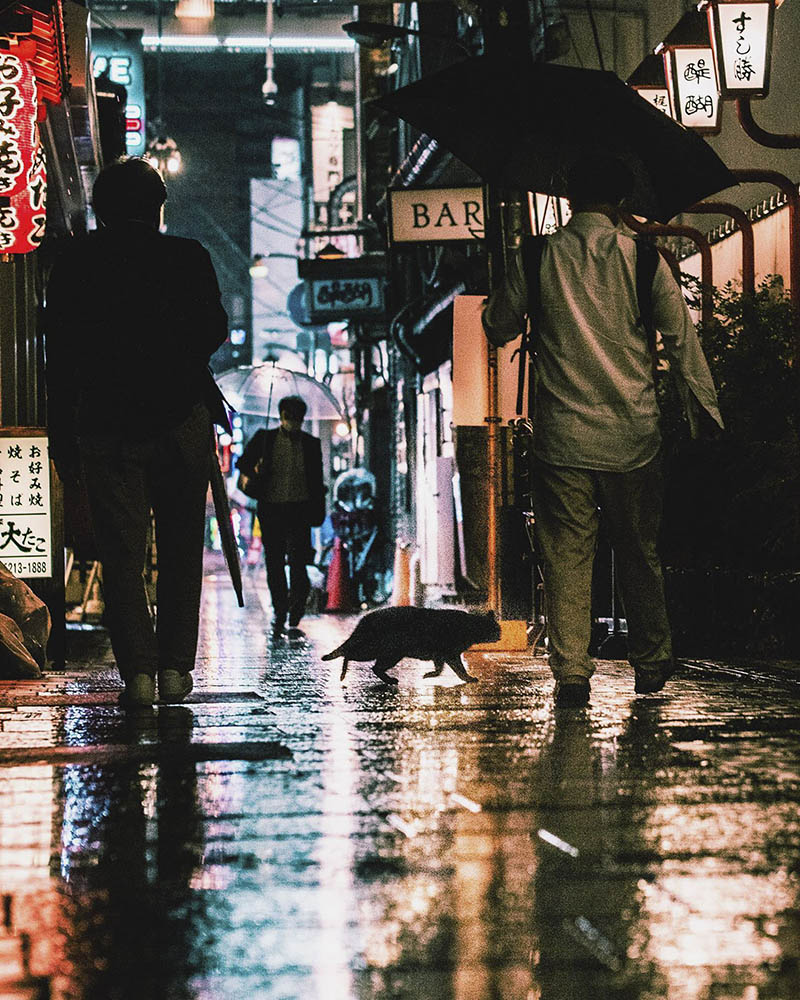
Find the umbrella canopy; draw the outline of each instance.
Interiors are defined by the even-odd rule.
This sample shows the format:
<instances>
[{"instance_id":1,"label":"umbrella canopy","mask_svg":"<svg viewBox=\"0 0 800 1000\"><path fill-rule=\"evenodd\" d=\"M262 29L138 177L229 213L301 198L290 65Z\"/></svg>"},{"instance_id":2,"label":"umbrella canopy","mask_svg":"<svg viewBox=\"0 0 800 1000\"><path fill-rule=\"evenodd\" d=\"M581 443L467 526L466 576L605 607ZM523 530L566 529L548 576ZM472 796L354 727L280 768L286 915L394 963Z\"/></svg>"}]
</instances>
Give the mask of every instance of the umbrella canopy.
<instances>
[{"instance_id":1,"label":"umbrella canopy","mask_svg":"<svg viewBox=\"0 0 800 1000\"><path fill-rule=\"evenodd\" d=\"M249 366L242 366L225 372L216 377L218 387L234 409L242 413L278 419L278 403L284 397L290 395L301 396L307 405L307 418L315 420L342 420L342 414L339 404L329 388L306 374L282 368L272 363Z\"/></svg>"},{"instance_id":2,"label":"umbrella canopy","mask_svg":"<svg viewBox=\"0 0 800 1000\"><path fill-rule=\"evenodd\" d=\"M649 104L611 72L480 56L460 62L382 97L372 104L397 115L432 137L488 181L523 190L564 196L567 171L577 159L600 154L625 160L635 177L635 190L625 207L634 213L665 222L701 198L738 183L723 162L701 137L680 125Z\"/></svg>"}]
</instances>

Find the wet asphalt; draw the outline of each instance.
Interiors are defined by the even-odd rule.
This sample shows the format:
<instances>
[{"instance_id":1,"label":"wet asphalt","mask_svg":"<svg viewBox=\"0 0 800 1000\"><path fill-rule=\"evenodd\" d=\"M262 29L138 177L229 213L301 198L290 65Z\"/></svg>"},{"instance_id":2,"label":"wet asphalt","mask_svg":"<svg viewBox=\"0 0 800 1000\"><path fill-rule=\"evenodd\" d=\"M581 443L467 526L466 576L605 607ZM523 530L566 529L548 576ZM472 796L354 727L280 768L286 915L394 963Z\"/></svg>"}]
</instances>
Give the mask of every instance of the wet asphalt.
<instances>
[{"instance_id":1,"label":"wet asphalt","mask_svg":"<svg viewBox=\"0 0 800 1000\"><path fill-rule=\"evenodd\" d=\"M521 653L467 654L478 684L463 684L448 670L436 681L421 678L431 664L403 661L397 689L379 683L365 664L352 663L344 686L339 680L340 663L320 660L348 634L356 618L324 614L303 620L303 635L270 642L265 589L259 569L246 580L246 608L240 611L227 581L213 573L206 578L196 687L186 704L126 715L116 704L119 685L104 636L71 631L69 669L38 682L0 684L0 999L111 1000L603 1000L796 1000L800 995L800 673L791 665L688 663L659 695L636 696L627 663L599 662L589 709L555 711L546 660Z\"/></svg>"}]
</instances>

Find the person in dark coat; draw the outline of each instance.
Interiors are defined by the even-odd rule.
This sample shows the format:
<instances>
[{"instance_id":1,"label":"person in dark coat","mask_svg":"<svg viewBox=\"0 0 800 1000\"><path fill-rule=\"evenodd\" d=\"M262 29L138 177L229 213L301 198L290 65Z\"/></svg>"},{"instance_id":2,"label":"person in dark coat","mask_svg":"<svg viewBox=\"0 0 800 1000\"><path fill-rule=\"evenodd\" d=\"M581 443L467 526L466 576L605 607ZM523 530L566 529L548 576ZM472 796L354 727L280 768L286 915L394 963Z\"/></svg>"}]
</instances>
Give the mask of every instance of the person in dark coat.
<instances>
[{"instance_id":1,"label":"person in dark coat","mask_svg":"<svg viewBox=\"0 0 800 1000\"><path fill-rule=\"evenodd\" d=\"M284 630L288 618L290 628L297 628L304 612L310 588L306 565L311 553L310 528L322 524L325 508L321 445L319 439L301 430L307 407L300 396L287 396L279 401L280 426L272 430L260 429L248 443L237 464L240 471L249 476L257 475L262 485L257 510L264 547L267 577L273 608L273 635L278 638ZM285 567L288 555L290 584L287 588Z\"/></svg>"},{"instance_id":2,"label":"person in dark coat","mask_svg":"<svg viewBox=\"0 0 800 1000\"><path fill-rule=\"evenodd\" d=\"M84 474L99 558L102 563L106 618L117 666L125 685L124 700L130 705L152 705L157 677L160 701L180 702L191 689L198 634L206 497L210 474L213 383L208 367L210 356L227 338L228 326L212 261L200 242L160 234L159 226L166 190L160 175L140 158L116 161L100 172L93 189L94 210L101 226L96 233L71 238L54 266L47 288L45 318L48 418L51 453L62 480L70 486ZM143 574L151 508L154 514L158 557L157 624L154 630Z\"/></svg>"}]
</instances>

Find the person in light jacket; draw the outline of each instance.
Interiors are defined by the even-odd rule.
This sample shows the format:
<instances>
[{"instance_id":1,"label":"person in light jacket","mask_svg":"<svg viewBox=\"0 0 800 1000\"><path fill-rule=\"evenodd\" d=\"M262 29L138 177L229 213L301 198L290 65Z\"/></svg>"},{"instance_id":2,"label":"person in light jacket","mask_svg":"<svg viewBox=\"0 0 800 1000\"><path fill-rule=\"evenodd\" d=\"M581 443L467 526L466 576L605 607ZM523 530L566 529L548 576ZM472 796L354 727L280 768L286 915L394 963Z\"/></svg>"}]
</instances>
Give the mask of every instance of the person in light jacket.
<instances>
[{"instance_id":1,"label":"person in light jacket","mask_svg":"<svg viewBox=\"0 0 800 1000\"><path fill-rule=\"evenodd\" d=\"M586 705L594 666L588 654L591 624L591 581L600 507L614 546L628 628L628 652L635 676L636 693L658 692L675 670L661 564L656 549L663 504L661 444L651 345L643 328L636 291L637 245L632 232L620 222L620 206L634 185L632 175L623 162L596 157L576 163L567 182L573 216L565 226L547 238L540 265L541 311L535 322L535 403L533 425L533 491L537 545L543 563L550 663L556 682L555 697L557 705ZM652 283L652 317L686 408L693 435L705 426L722 427L714 385L684 299L665 260L659 256ZM488 298L482 315L486 337L497 346L520 336L528 309L528 285L521 253L512 259L503 282Z\"/></svg>"}]
</instances>

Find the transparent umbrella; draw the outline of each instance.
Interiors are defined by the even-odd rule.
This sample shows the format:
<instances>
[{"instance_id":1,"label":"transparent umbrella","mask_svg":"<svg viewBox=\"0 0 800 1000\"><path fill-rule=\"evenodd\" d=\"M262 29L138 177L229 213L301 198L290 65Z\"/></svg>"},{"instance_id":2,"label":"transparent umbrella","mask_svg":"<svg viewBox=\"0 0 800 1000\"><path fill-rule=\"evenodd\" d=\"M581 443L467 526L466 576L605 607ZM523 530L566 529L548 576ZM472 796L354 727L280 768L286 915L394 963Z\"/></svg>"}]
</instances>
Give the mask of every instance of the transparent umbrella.
<instances>
[{"instance_id":1,"label":"transparent umbrella","mask_svg":"<svg viewBox=\"0 0 800 1000\"><path fill-rule=\"evenodd\" d=\"M216 377L217 385L232 407L242 413L278 419L278 403L286 395L299 395L307 405L306 419L317 420L342 420L343 416L341 408L334 395L326 385L303 373L289 370L272 363L249 366L241 366L222 373Z\"/></svg>"}]
</instances>

